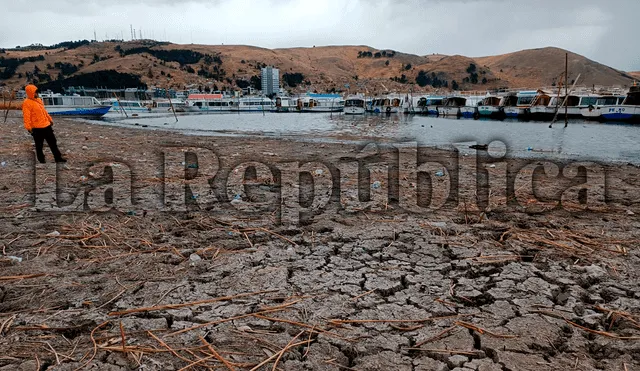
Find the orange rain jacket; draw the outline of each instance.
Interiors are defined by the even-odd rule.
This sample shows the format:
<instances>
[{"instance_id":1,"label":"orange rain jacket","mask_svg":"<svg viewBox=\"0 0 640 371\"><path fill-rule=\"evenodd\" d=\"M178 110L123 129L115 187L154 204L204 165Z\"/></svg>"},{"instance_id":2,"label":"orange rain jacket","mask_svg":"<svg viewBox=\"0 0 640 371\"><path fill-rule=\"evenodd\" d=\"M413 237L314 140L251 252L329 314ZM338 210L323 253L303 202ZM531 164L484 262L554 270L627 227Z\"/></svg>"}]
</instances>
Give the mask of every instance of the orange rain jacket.
<instances>
[{"instance_id":1,"label":"orange rain jacket","mask_svg":"<svg viewBox=\"0 0 640 371\"><path fill-rule=\"evenodd\" d=\"M47 112L41 99L39 98L35 98L37 87L33 85L28 85L25 89L28 98L24 100L22 107L24 123L26 130L30 132L35 128L45 128L51 125L53 121L51 117Z\"/></svg>"}]
</instances>

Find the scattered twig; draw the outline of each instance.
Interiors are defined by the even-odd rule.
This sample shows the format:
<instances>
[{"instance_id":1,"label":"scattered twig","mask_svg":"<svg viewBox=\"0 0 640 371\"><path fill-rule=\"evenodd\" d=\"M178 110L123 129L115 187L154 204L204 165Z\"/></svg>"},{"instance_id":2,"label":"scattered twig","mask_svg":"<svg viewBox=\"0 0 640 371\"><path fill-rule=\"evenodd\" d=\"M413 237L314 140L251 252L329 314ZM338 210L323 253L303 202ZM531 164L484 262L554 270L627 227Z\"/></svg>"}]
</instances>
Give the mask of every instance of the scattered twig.
<instances>
[{"instance_id":1,"label":"scattered twig","mask_svg":"<svg viewBox=\"0 0 640 371\"><path fill-rule=\"evenodd\" d=\"M171 304L159 306L146 307L126 310L122 311L114 312L109 313L109 316L120 316L128 314L135 313L147 312L171 309L177 309L186 307L195 306L217 302L222 301L229 301L235 299L246 297L259 295L267 293L277 292L280 290L265 290L251 293L247 293L229 296L225 296L216 298L186 303L175 304Z\"/></svg>"}]
</instances>

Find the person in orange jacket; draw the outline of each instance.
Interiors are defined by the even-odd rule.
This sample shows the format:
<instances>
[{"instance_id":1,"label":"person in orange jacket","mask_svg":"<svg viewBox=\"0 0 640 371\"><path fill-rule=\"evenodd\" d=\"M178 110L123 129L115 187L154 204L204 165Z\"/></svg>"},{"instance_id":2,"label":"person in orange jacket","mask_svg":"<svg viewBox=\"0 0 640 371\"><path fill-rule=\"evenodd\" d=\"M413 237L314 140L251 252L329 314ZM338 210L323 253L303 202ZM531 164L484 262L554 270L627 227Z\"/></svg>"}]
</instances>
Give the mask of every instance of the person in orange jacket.
<instances>
[{"instance_id":1,"label":"person in orange jacket","mask_svg":"<svg viewBox=\"0 0 640 371\"><path fill-rule=\"evenodd\" d=\"M67 160L62 157L57 145L57 141L52 128L53 120L46 110L42 101L38 96L38 88L34 85L27 85L25 89L28 98L24 100L22 107L24 124L26 129L33 137L35 144L37 160L41 163L46 163L43 151L43 146L45 139L50 149L56 162L66 162Z\"/></svg>"}]
</instances>

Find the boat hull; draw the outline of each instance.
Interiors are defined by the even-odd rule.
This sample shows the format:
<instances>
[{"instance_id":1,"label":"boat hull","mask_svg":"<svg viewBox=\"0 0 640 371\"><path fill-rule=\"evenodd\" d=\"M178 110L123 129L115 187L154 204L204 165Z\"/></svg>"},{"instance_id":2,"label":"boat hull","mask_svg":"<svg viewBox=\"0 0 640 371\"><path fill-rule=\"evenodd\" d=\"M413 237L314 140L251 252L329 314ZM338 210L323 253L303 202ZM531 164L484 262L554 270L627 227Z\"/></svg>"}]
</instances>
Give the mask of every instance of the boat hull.
<instances>
[{"instance_id":1,"label":"boat hull","mask_svg":"<svg viewBox=\"0 0 640 371\"><path fill-rule=\"evenodd\" d=\"M504 113L500 106L479 106L478 108L478 112L481 117L499 118L504 116Z\"/></svg>"},{"instance_id":2,"label":"boat hull","mask_svg":"<svg viewBox=\"0 0 640 371\"><path fill-rule=\"evenodd\" d=\"M300 112L320 113L340 112L343 111L343 107L333 107L335 108L327 107L313 107L311 108L307 107L303 107Z\"/></svg>"},{"instance_id":3,"label":"boat hull","mask_svg":"<svg viewBox=\"0 0 640 371\"><path fill-rule=\"evenodd\" d=\"M618 106L604 106L600 108L601 114L601 118L606 121L629 121L640 122L640 106L620 105Z\"/></svg>"},{"instance_id":4,"label":"boat hull","mask_svg":"<svg viewBox=\"0 0 640 371\"><path fill-rule=\"evenodd\" d=\"M52 116L79 117L87 117L92 118L101 117L107 114L111 108L111 106L105 105L104 106L88 107L47 107L47 112Z\"/></svg>"},{"instance_id":5,"label":"boat hull","mask_svg":"<svg viewBox=\"0 0 640 371\"><path fill-rule=\"evenodd\" d=\"M438 107L438 115L442 116L457 117L461 115L461 111L460 107Z\"/></svg>"},{"instance_id":6,"label":"boat hull","mask_svg":"<svg viewBox=\"0 0 640 371\"><path fill-rule=\"evenodd\" d=\"M505 107L504 109L504 113L506 117L513 118L519 118L525 117L526 113L526 108L516 107Z\"/></svg>"},{"instance_id":7,"label":"boat hull","mask_svg":"<svg viewBox=\"0 0 640 371\"><path fill-rule=\"evenodd\" d=\"M426 107L426 113L430 115L439 115L439 106L435 105L430 105Z\"/></svg>"},{"instance_id":8,"label":"boat hull","mask_svg":"<svg viewBox=\"0 0 640 371\"><path fill-rule=\"evenodd\" d=\"M344 110L344 114L347 115L361 115L365 113L365 108L363 107L345 107Z\"/></svg>"},{"instance_id":9,"label":"boat hull","mask_svg":"<svg viewBox=\"0 0 640 371\"><path fill-rule=\"evenodd\" d=\"M460 108L460 113L462 117L467 118L473 118L477 117L478 113L478 111L477 107L469 107L465 106Z\"/></svg>"}]
</instances>

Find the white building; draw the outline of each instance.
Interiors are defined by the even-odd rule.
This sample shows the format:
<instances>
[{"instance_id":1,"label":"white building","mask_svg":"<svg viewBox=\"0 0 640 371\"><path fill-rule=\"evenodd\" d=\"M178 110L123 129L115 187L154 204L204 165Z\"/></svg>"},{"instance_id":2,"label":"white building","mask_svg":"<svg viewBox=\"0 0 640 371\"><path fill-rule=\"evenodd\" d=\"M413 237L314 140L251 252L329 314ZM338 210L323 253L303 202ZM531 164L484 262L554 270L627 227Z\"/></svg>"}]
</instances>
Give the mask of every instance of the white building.
<instances>
[{"instance_id":1,"label":"white building","mask_svg":"<svg viewBox=\"0 0 640 371\"><path fill-rule=\"evenodd\" d=\"M279 69L270 66L261 69L262 92L265 95L277 94L279 91Z\"/></svg>"}]
</instances>

